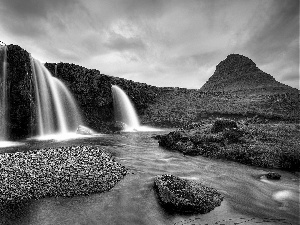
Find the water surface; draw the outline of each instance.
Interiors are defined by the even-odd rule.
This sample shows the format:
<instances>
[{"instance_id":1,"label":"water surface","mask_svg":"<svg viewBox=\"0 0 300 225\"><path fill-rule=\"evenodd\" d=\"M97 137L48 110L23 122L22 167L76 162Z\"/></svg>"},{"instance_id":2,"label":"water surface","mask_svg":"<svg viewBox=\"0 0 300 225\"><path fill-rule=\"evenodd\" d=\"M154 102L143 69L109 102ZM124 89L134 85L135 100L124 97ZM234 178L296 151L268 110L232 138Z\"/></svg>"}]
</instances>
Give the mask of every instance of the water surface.
<instances>
[{"instance_id":1,"label":"water surface","mask_svg":"<svg viewBox=\"0 0 300 225\"><path fill-rule=\"evenodd\" d=\"M10 211L3 213L0 218L0 224L33 225L55 225L59 224L70 225L115 225L157 225L164 224L168 225L179 224L191 225L218 224L299 224L299 175L289 172L252 167L232 162L210 159L199 156L195 157L185 156L180 153L166 150L158 146L157 140L150 138L155 133L126 133L93 137L64 141L40 141L30 140L19 146L13 147L1 148L0 152L8 152L23 151L45 147L56 147L77 144L86 144L102 146L105 150L113 154L118 161L129 169L128 174L112 189L108 192L70 198L48 198L31 201ZM187 215L172 214L163 210L158 201L153 188L154 176L166 173L172 174L184 178L198 181L208 186L214 187L223 193L225 197L221 205L209 213L205 214ZM261 175L269 171L279 172L282 176L280 181L270 181L261 179Z\"/></svg>"}]
</instances>

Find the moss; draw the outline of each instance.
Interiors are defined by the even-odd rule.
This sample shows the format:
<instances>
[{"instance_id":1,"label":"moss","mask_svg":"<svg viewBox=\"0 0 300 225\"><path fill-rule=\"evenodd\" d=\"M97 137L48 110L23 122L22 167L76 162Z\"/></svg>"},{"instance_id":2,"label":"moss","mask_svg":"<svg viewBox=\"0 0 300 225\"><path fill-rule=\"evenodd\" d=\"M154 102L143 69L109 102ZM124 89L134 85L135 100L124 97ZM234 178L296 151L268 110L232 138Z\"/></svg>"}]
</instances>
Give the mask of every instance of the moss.
<instances>
[{"instance_id":1,"label":"moss","mask_svg":"<svg viewBox=\"0 0 300 225\"><path fill-rule=\"evenodd\" d=\"M237 128L227 130L227 129L217 133L211 133L211 126L201 126L201 127L189 130L182 130L178 133L183 134L189 141L187 145L181 145L181 148L175 148L174 143L182 142L182 136L175 132L160 136L159 144L163 147L183 152L184 154L193 153L192 155L201 155L206 157L230 160L245 164L269 168L277 168L294 171L299 171L300 159L300 151L299 153L300 143L299 139L300 135L300 131L295 124L287 124L279 123L277 124L254 124ZM188 145L193 150L187 149Z\"/></svg>"}]
</instances>

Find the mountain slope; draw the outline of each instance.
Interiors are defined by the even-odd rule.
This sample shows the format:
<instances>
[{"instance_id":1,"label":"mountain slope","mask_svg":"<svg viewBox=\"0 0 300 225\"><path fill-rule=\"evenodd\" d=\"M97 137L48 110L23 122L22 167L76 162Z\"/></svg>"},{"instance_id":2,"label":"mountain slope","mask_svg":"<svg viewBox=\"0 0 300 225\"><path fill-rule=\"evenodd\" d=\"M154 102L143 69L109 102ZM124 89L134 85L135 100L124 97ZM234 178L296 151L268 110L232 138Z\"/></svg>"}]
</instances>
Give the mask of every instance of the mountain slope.
<instances>
[{"instance_id":1,"label":"mountain slope","mask_svg":"<svg viewBox=\"0 0 300 225\"><path fill-rule=\"evenodd\" d=\"M275 78L259 69L253 61L247 57L237 54L229 54L226 59L222 61L217 65L214 73L205 84L201 87L200 91L227 92L234 92L239 91L248 92L281 92L292 91L294 89L275 80Z\"/></svg>"}]
</instances>

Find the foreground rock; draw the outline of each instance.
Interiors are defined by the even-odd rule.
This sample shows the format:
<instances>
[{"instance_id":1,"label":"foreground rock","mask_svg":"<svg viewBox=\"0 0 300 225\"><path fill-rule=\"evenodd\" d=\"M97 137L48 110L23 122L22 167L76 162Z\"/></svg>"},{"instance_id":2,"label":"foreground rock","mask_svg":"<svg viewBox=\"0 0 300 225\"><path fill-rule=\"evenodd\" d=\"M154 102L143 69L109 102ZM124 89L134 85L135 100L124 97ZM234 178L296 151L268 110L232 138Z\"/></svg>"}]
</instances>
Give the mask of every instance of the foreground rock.
<instances>
[{"instance_id":1,"label":"foreground rock","mask_svg":"<svg viewBox=\"0 0 300 225\"><path fill-rule=\"evenodd\" d=\"M0 204L7 203L15 203L30 199L37 199L49 196L61 196L70 197L78 195L85 195L96 192L102 192L110 190L121 179L126 175L126 171L125 167L114 161L108 153L103 152L100 148L92 146L68 146L70 147L52 148L25 152L7 153L0 155Z\"/></svg>"},{"instance_id":2,"label":"foreground rock","mask_svg":"<svg viewBox=\"0 0 300 225\"><path fill-rule=\"evenodd\" d=\"M190 181L171 175L166 174L155 177L154 186L156 190L161 203L166 209L170 209L177 212L182 213L207 213L215 208L215 207L220 206L222 201L224 197L214 188L203 186L202 184L192 181Z\"/></svg>"},{"instance_id":3,"label":"foreground rock","mask_svg":"<svg viewBox=\"0 0 300 225\"><path fill-rule=\"evenodd\" d=\"M168 134L157 136L159 145L167 149L181 152L186 155L200 155L205 157L230 160L249 165L271 168L283 169L293 171L299 171L300 157L299 146L300 140L300 131L296 124L284 124L280 123L272 124L247 124L249 125L237 124L236 122L227 120L217 120L212 124L203 124L202 126L189 129L179 129Z\"/></svg>"}]
</instances>

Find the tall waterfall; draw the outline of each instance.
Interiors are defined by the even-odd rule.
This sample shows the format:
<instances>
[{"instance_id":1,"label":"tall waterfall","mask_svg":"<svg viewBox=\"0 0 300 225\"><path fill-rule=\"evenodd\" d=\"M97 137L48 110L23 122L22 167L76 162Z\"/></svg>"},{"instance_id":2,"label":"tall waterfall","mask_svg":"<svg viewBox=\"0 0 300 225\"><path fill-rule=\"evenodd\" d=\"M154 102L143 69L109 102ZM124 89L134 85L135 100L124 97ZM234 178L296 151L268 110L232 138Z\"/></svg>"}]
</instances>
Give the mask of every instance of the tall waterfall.
<instances>
[{"instance_id":1,"label":"tall waterfall","mask_svg":"<svg viewBox=\"0 0 300 225\"><path fill-rule=\"evenodd\" d=\"M7 118L8 120L7 111L8 107L7 106L7 48L4 44L4 46L0 46L0 55L1 63L0 82L0 141L5 141L7 138Z\"/></svg>"},{"instance_id":2,"label":"tall waterfall","mask_svg":"<svg viewBox=\"0 0 300 225\"><path fill-rule=\"evenodd\" d=\"M47 68L37 60L31 58L33 80L35 89L36 105L38 125L38 134L43 137L48 135L59 134L66 134L71 132L75 132L77 127L82 123L81 116L75 101L69 90L67 88L61 81L51 75Z\"/></svg>"}]
</instances>

